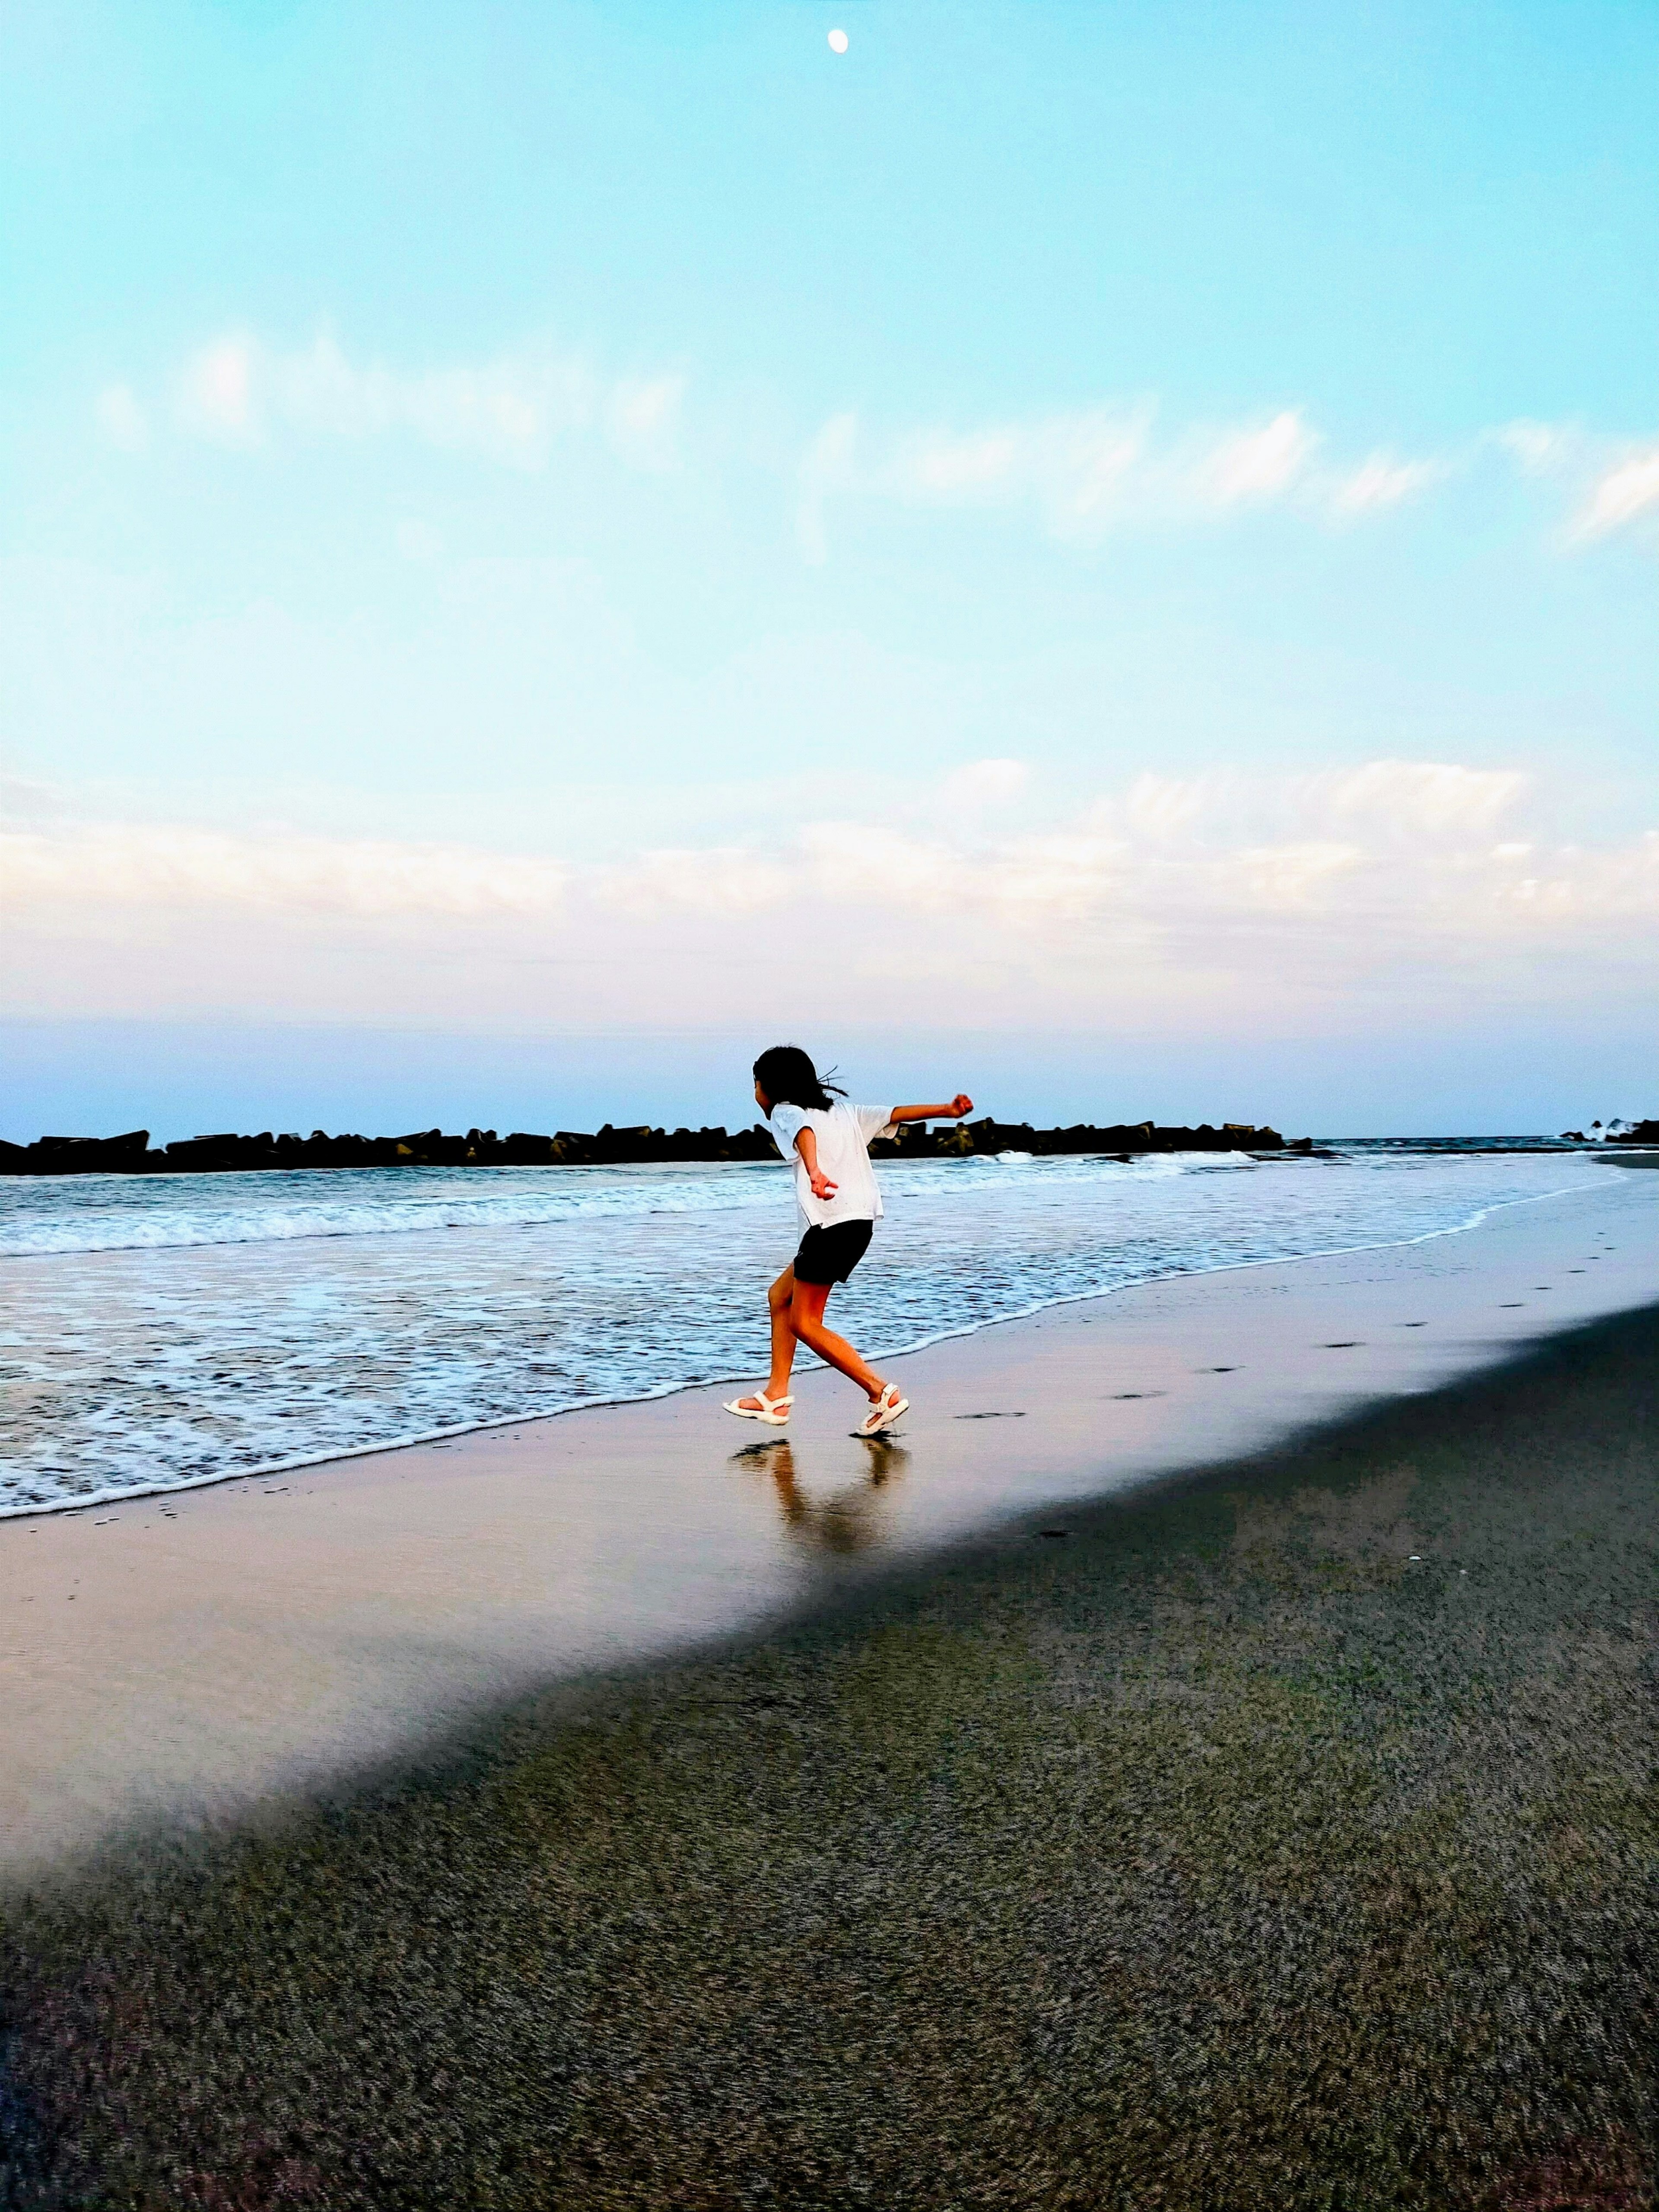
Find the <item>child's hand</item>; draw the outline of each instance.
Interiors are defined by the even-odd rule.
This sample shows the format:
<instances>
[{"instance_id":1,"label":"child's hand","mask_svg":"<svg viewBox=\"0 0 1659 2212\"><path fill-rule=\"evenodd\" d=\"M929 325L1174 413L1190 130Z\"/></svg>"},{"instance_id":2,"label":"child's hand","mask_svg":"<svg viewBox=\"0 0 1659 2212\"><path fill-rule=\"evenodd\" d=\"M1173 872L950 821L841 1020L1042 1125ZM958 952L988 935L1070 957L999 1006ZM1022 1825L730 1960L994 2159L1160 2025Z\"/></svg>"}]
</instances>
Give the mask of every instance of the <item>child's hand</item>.
<instances>
[{"instance_id":1,"label":"child's hand","mask_svg":"<svg viewBox=\"0 0 1659 2212\"><path fill-rule=\"evenodd\" d=\"M836 1194L839 1187L819 1171L813 1171L809 1177L813 1195L821 1200L830 1200Z\"/></svg>"},{"instance_id":2,"label":"child's hand","mask_svg":"<svg viewBox=\"0 0 1659 2212\"><path fill-rule=\"evenodd\" d=\"M974 1102L967 1094L957 1094L947 1110L954 1118L961 1119L972 1110Z\"/></svg>"}]
</instances>

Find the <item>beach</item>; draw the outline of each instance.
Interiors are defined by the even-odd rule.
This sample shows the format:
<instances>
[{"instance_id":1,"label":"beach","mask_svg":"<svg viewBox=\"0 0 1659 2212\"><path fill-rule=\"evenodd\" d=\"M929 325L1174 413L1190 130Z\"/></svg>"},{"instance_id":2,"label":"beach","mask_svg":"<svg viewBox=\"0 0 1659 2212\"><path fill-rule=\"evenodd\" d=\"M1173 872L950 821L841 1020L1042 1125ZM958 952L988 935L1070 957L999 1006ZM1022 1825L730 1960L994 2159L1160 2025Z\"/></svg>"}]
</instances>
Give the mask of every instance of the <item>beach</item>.
<instances>
[{"instance_id":1,"label":"beach","mask_svg":"<svg viewBox=\"0 0 1659 2212\"><path fill-rule=\"evenodd\" d=\"M1658 1176L1605 1170L1584 1186L1492 1206L1466 1227L1347 1251L1164 1276L936 1341L901 1363L915 1408L890 1441L849 1434L860 1401L834 1375L805 1372L787 1436L732 1423L709 1386L266 1474L0 1521L0 2015L4 2206L659 2208L915 2206L1589 2208L1630 2212L1650 2201L1656 2014L1653 1668L1659 1662Z\"/></svg>"},{"instance_id":2,"label":"beach","mask_svg":"<svg viewBox=\"0 0 1659 2212\"><path fill-rule=\"evenodd\" d=\"M1638 2207L1650 2201L1655 2031L1656 1312L1607 1318L1549 1322L1472 1358L1473 1313L1439 1388L1374 1373L1358 1413L1303 1385L1287 1441L1194 1454L1178 1474L1057 1506L1066 1427L1025 1459L1030 1424L964 1423L1006 1465L1042 1464L1042 1512L849 1578L858 1545L836 1541L769 1632L525 1698L408 1758L192 1834L172 1826L63 1878L12 1886L5 1929L10 2204L685 2206ZM1352 1328L1419 1317L1430 1282L1374 1259L1316 1300ZM1271 1320L1298 1300L1273 1284L1252 1310L1233 1284L1210 1316L1297 1383ZM1024 1383L1080 1382L1081 1337L1049 1361L1030 1324L1018 1329ZM252 1504L220 1490L191 1503L233 1519L244 1565L258 1556ZM542 1426L671 1422L696 1401ZM1180 1352L1222 1348L1190 1322Z\"/></svg>"},{"instance_id":3,"label":"beach","mask_svg":"<svg viewBox=\"0 0 1659 2212\"><path fill-rule=\"evenodd\" d=\"M717 1639L758 1636L957 1545L1026 1539L1034 1515L1257 1451L1402 1393L1431 1389L1561 1329L1659 1297L1659 1177L1602 1170L1582 1189L1496 1208L1470 1230L1338 1255L1153 1279L932 1345L898 1368L915 1405L895 1440L874 1448L848 1433L862 1403L837 1377L805 1371L787 1441L720 1413L719 1387L571 1413L270 1476L0 1521L0 1579L8 1593L0 1662L0 1870L27 1873L133 1833L237 1817L289 1791L327 1786L422 1748L544 1685L661 1659Z\"/></svg>"},{"instance_id":4,"label":"beach","mask_svg":"<svg viewBox=\"0 0 1659 2212\"><path fill-rule=\"evenodd\" d=\"M1659 2201L1659 1108L1653 1047L1659 847L1651 723L1659 515L1652 228L1659 10L1615 0L1554 8L703 7L22 4L4 17L4 170L27 216L7 259L0 1033L0 2212L1653 2212Z\"/></svg>"}]
</instances>

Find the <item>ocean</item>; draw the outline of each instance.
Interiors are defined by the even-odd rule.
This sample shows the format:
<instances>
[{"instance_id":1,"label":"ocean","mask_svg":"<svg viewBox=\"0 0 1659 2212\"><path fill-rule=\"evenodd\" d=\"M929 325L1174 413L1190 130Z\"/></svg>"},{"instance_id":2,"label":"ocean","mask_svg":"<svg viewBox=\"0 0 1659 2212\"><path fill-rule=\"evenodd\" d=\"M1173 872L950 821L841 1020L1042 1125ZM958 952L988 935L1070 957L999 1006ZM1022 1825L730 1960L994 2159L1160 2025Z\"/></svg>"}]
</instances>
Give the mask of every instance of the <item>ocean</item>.
<instances>
[{"instance_id":1,"label":"ocean","mask_svg":"<svg viewBox=\"0 0 1659 2212\"><path fill-rule=\"evenodd\" d=\"M285 1471L338 1455L728 1378L750 1384L766 1371L765 1285L791 1256L795 1223L787 1170L772 1163L580 1169L395 1169L131 1177L7 1178L0 1186L0 1371L6 1383L0 1515L70 1508L239 1475ZM1260 1161L1229 1153L1135 1159L993 1158L882 1165L886 1213L870 1257L830 1308L836 1324L870 1355L885 1359L941 1338L1151 1279L1456 1234L1501 1207L1603 1182L1607 1171L1579 1154L1469 1152L1455 1146L1342 1144L1334 1158Z\"/></svg>"}]
</instances>

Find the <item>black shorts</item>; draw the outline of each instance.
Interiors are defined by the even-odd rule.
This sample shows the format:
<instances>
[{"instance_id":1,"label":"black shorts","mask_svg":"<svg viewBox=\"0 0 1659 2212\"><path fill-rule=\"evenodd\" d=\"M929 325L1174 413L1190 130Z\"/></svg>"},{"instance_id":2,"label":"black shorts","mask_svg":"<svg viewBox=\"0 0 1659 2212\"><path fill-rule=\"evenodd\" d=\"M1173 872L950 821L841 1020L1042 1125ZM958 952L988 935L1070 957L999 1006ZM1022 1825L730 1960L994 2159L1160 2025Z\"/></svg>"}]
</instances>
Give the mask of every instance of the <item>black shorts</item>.
<instances>
[{"instance_id":1,"label":"black shorts","mask_svg":"<svg viewBox=\"0 0 1659 2212\"><path fill-rule=\"evenodd\" d=\"M810 1227L803 1237L793 1265L797 1281L820 1285L843 1283L866 1252L874 1230L872 1220L853 1219L829 1225Z\"/></svg>"}]
</instances>

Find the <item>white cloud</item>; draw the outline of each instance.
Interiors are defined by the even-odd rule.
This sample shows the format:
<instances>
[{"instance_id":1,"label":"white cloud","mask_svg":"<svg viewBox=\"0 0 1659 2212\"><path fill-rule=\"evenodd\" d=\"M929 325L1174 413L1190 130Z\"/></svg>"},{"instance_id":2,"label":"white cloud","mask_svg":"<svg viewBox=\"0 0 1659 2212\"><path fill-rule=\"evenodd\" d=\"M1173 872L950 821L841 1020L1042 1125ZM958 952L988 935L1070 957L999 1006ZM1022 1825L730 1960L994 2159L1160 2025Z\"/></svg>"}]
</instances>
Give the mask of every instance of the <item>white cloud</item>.
<instances>
[{"instance_id":1,"label":"white cloud","mask_svg":"<svg viewBox=\"0 0 1659 2212\"><path fill-rule=\"evenodd\" d=\"M1056 536L1091 535L1113 511L1145 449L1151 419L1145 410L1127 414L1096 410L1088 413L1053 416L1030 423L993 426L960 434L933 428L901 441L877 486L909 503L978 506L1033 502Z\"/></svg>"},{"instance_id":2,"label":"white cloud","mask_svg":"<svg viewBox=\"0 0 1659 2212\"><path fill-rule=\"evenodd\" d=\"M232 334L218 338L198 352L186 365L180 384L179 413L182 426L203 436L232 445L247 447L260 443L264 434L262 412L255 395L256 354L252 341L244 335Z\"/></svg>"},{"instance_id":3,"label":"white cloud","mask_svg":"<svg viewBox=\"0 0 1659 2212\"><path fill-rule=\"evenodd\" d=\"M650 380L625 379L615 387L609 403L608 421L611 438L619 453L636 465L655 469L671 465L673 456L674 435L685 386L684 377L665 374Z\"/></svg>"},{"instance_id":4,"label":"white cloud","mask_svg":"<svg viewBox=\"0 0 1659 2212\"><path fill-rule=\"evenodd\" d=\"M605 906L652 916L678 910L738 918L785 903L796 878L789 868L763 854L738 848L649 850L626 865L603 872L595 880L595 895Z\"/></svg>"},{"instance_id":5,"label":"white cloud","mask_svg":"<svg viewBox=\"0 0 1659 2212\"><path fill-rule=\"evenodd\" d=\"M684 380L674 375L607 380L584 357L548 346L525 348L488 362L415 372L354 362L326 331L303 349L285 353L270 349L246 333L227 333L201 349L186 364L179 384L178 416L183 428L220 442L246 447L264 443L279 430L300 436L363 440L401 434L441 450L473 453L505 466L536 471L544 466L557 440L577 433L599 435L630 465L655 469L671 465Z\"/></svg>"},{"instance_id":6,"label":"white cloud","mask_svg":"<svg viewBox=\"0 0 1659 2212\"><path fill-rule=\"evenodd\" d=\"M1567 465L1583 445L1583 434L1574 426L1522 419L1499 427L1489 434L1529 473L1547 473Z\"/></svg>"},{"instance_id":7,"label":"white cloud","mask_svg":"<svg viewBox=\"0 0 1659 2212\"><path fill-rule=\"evenodd\" d=\"M1333 822L1344 823L1366 818L1376 831L1424 836L1488 836L1498 817L1513 809L1527 791L1530 778L1518 771L1473 770L1456 764L1384 759L1356 769L1310 777L1297 786L1304 806Z\"/></svg>"},{"instance_id":8,"label":"white cloud","mask_svg":"<svg viewBox=\"0 0 1659 2212\"><path fill-rule=\"evenodd\" d=\"M1383 454L1376 454L1335 485L1333 501L1340 511L1359 514L1396 504L1437 480L1444 473L1443 466L1431 462L1398 462Z\"/></svg>"},{"instance_id":9,"label":"white cloud","mask_svg":"<svg viewBox=\"0 0 1659 2212\"><path fill-rule=\"evenodd\" d=\"M1402 844L1419 849L1491 838L1496 823L1527 797L1531 780L1520 771L1473 769L1459 764L1383 758L1351 768L1265 779L1236 770L1217 770L1186 778L1142 773L1122 795L1109 795L1090 810L1092 825L1147 851L1276 850L1352 844L1394 854Z\"/></svg>"},{"instance_id":10,"label":"white cloud","mask_svg":"<svg viewBox=\"0 0 1659 2212\"><path fill-rule=\"evenodd\" d=\"M130 1002L157 1012L199 999L366 1019L520 1018L512 980L530 967L560 982L534 1003L607 1025L720 1019L802 986L838 1018L896 990L909 1007L994 1026L1037 1018L1091 1022L1149 1000L1232 1019L1241 1004L1277 1008L1286 1018L1330 994L1392 990L1401 1018L1454 971L1565 1005L1595 989L1599 971L1633 969L1659 914L1659 834L1592 847L1562 841L1522 772L1389 758L1295 775L1144 774L1115 792L1071 794L1036 828L1016 825L1011 810L1030 804L1023 763L975 761L877 819L805 819L749 842L650 848L604 865L478 847L82 819L74 793L11 793L13 829L0 839L9 926L20 949L7 981L13 1002L64 1014Z\"/></svg>"},{"instance_id":11,"label":"white cloud","mask_svg":"<svg viewBox=\"0 0 1659 2212\"><path fill-rule=\"evenodd\" d=\"M1489 434L1510 455L1526 475L1561 477L1574 505L1565 534L1567 545L1584 545L1631 526L1659 507L1659 443L1623 444L1589 432L1580 424L1521 421L1506 425Z\"/></svg>"},{"instance_id":12,"label":"white cloud","mask_svg":"<svg viewBox=\"0 0 1659 2212\"><path fill-rule=\"evenodd\" d=\"M1164 841L1188 832L1213 802L1218 787L1214 779L1204 777L1183 779L1166 778L1150 772L1140 775L1131 787L1123 810L1131 830L1141 839Z\"/></svg>"},{"instance_id":13,"label":"white cloud","mask_svg":"<svg viewBox=\"0 0 1659 2212\"><path fill-rule=\"evenodd\" d=\"M1005 429L956 437L936 432L919 439L900 461L901 478L925 496L1006 493L1022 472L1022 435Z\"/></svg>"},{"instance_id":14,"label":"white cloud","mask_svg":"<svg viewBox=\"0 0 1659 2212\"><path fill-rule=\"evenodd\" d=\"M798 533L805 556L817 563L828 556L828 508L836 498L896 502L910 507L1034 512L1054 538L1091 543L1114 530L1213 527L1218 520L1269 507L1287 507L1328 522L1351 522L1391 511L1471 466L1483 449L1499 448L1526 476L1558 478L1578 503L1567 542L1589 542L1626 526L1659 508L1659 445L1620 450L1576 424L1519 420L1483 432L1453 453L1413 458L1379 449L1356 461L1328 455L1328 440L1296 406L1237 427L1192 426L1155 435L1155 409L1146 402L955 428L933 424L877 439L850 413L830 417L811 442L801 462Z\"/></svg>"},{"instance_id":15,"label":"white cloud","mask_svg":"<svg viewBox=\"0 0 1659 2212\"><path fill-rule=\"evenodd\" d=\"M462 848L275 835L254 838L172 825L92 824L57 834L0 836L0 860L15 911L57 903L93 908L259 909L275 914L445 918L545 913L558 907L566 874L556 863Z\"/></svg>"},{"instance_id":16,"label":"white cloud","mask_svg":"<svg viewBox=\"0 0 1659 2212\"><path fill-rule=\"evenodd\" d=\"M1327 456L1328 440L1296 405L1241 424L1179 427L1158 439L1152 403L1142 400L955 428L933 423L876 438L851 410L831 415L810 441L798 464L796 536L804 559L816 565L829 556L828 511L838 498L894 502L914 507L1030 511L1056 539L1092 543L1116 528L1191 528L1266 507L1288 505L1327 521L1354 520L1399 507L1496 446L1528 476L1556 476L1580 491L1567 542L1588 543L1625 527L1659 507L1659 447L1618 449L1577 425L1520 419L1484 432L1452 456L1409 458L1379 450L1358 460ZM353 358L327 331L298 350L273 349L246 331L223 332L188 360L178 382L175 419L188 432L234 447L255 448L281 436L364 440L397 435L531 472L544 468L559 441L576 435L600 439L629 467L655 471L676 465L686 380L677 373L610 376L586 355L544 343L519 346L489 360L413 371ZM111 385L94 406L101 433L118 448L139 452L149 439L149 411L128 385Z\"/></svg>"},{"instance_id":17,"label":"white cloud","mask_svg":"<svg viewBox=\"0 0 1659 2212\"><path fill-rule=\"evenodd\" d=\"M1575 526L1575 536L1595 538L1629 524L1659 506L1659 444L1629 454L1607 470L1596 481Z\"/></svg>"},{"instance_id":18,"label":"white cloud","mask_svg":"<svg viewBox=\"0 0 1659 2212\"><path fill-rule=\"evenodd\" d=\"M972 865L964 855L944 840L919 838L882 823L830 821L806 826L799 841L808 865L806 885L820 897L852 901L871 910L945 912L969 895L975 884Z\"/></svg>"},{"instance_id":19,"label":"white cloud","mask_svg":"<svg viewBox=\"0 0 1659 2212\"><path fill-rule=\"evenodd\" d=\"M1263 427L1229 436L1219 442L1194 474L1200 492L1224 507L1244 501L1272 499L1285 492L1299 477L1319 440L1308 428L1299 410L1282 410Z\"/></svg>"},{"instance_id":20,"label":"white cloud","mask_svg":"<svg viewBox=\"0 0 1659 2212\"><path fill-rule=\"evenodd\" d=\"M62 787L32 779L0 775L0 818L9 820L32 820L42 817L61 817L72 816L75 811L72 795Z\"/></svg>"},{"instance_id":21,"label":"white cloud","mask_svg":"<svg viewBox=\"0 0 1659 2212\"><path fill-rule=\"evenodd\" d=\"M1019 763L982 760L935 794L944 826L921 835L896 821L806 821L787 837L744 847L657 848L605 866L471 848L40 817L0 840L9 921L34 948L15 963L15 989L52 973L39 947L98 940L116 979L166 946L144 988L151 1000L188 990L192 978L256 941L277 974L284 943L322 927L331 947L398 946L396 978L415 1012L429 975L454 969L453 1007L472 1006L463 984L539 961L605 978L607 1021L710 1018L731 978L811 978L815 1002L847 1012L894 979L894 933L901 930L907 991L978 1021L1023 1020L1032 989L1081 1020L1156 982L1182 997L1212 988L1218 1014L1255 993L1279 1005L1391 970L1403 1007L1449 963L1510 974L1536 995L1581 994L1596 963L1633 963L1659 906L1659 833L1595 848L1553 839L1525 775L1435 761L1377 761L1303 776L1152 776L1034 830L948 821L951 790L1005 804L1022 783ZM1027 978L1010 999L986 979L1012 962ZM322 991L289 957L286 992Z\"/></svg>"},{"instance_id":22,"label":"white cloud","mask_svg":"<svg viewBox=\"0 0 1659 2212\"><path fill-rule=\"evenodd\" d=\"M1553 872L1534 873L1507 882L1497 890L1495 902L1511 915L1536 922L1592 927L1638 921L1650 925L1659 916L1659 832L1649 832L1613 851L1588 852L1571 846L1534 856Z\"/></svg>"},{"instance_id":23,"label":"white cloud","mask_svg":"<svg viewBox=\"0 0 1659 2212\"><path fill-rule=\"evenodd\" d=\"M1120 419L1097 414L1073 424L1060 444L1048 499L1051 520L1062 529L1069 524L1084 528L1109 511L1144 450L1151 416Z\"/></svg>"},{"instance_id":24,"label":"white cloud","mask_svg":"<svg viewBox=\"0 0 1659 2212\"><path fill-rule=\"evenodd\" d=\"M986 758L967 764L947 775L940 787L940 801L947 812L974 816L1011 805L1023 794L1030 779L1029 764L1013 758Z\"/></svg>"},{"instance_id":25,"label":"white cloud","mask_svg":"<svg viewBox=\"0 0 1659 2212\"><path fill-rule=\"evenodd\" d=\"M1054 921L1082 922L1111 910L1121 920L1136 921L1133 883L1124 843L1115 838L1085 830L1019 837L993 855L985 874L985 889L999 910L1011 921L1040 927Z\"/></svg>"},{"instance_id":26,"label":"white cloud","mask_svg":"<svg viewBox=\"0 0 1659 2212\"><path fill-rule=\"evenodd\" d=\"M850 413L830 418L801 459L798 532L804 554L815 563L827 556L827 504L836 496L896 501L908 507L1034 510L1055 538L1091 542L1118 526L1193 527L1250 507L1291 501L1311 514L1351 517L1385 508L1425 488L1447 472L1443 463L1375 454L1357 467L1334 472L1313 465L1323 440L1297 408L1242 427L1188 428L1160 441L1154 438L1155 410L1146 402L955 429L935 426L905 432L876 446Z\"/></svg>"},{"instance_id":27,"label":"white cloud","mask_svg":"<svg viewBox=\"0 0 1659 2212\"><path fill-rule=\"evenodd\" d=\"M1271 847L1247 848L1235 856L1254 902L1272 908L1306 908L1327 902L1335 878L1355 873L1366 858L1358 846L1329 841L1306 841Z\"/></svg>"},{"instance_id":28,"label":"white cloud","mask_svg":"<svg viewBox=\"0 0 1659 2212\"><path fill-rule=\"evenodd\" d=\"M149 446L149 430L147 415L132 392L125 384L117 383L104 388L94 404L94 416L105 438L118 449L129 453L143 453Z\"/></svg>"}]
</instances>

